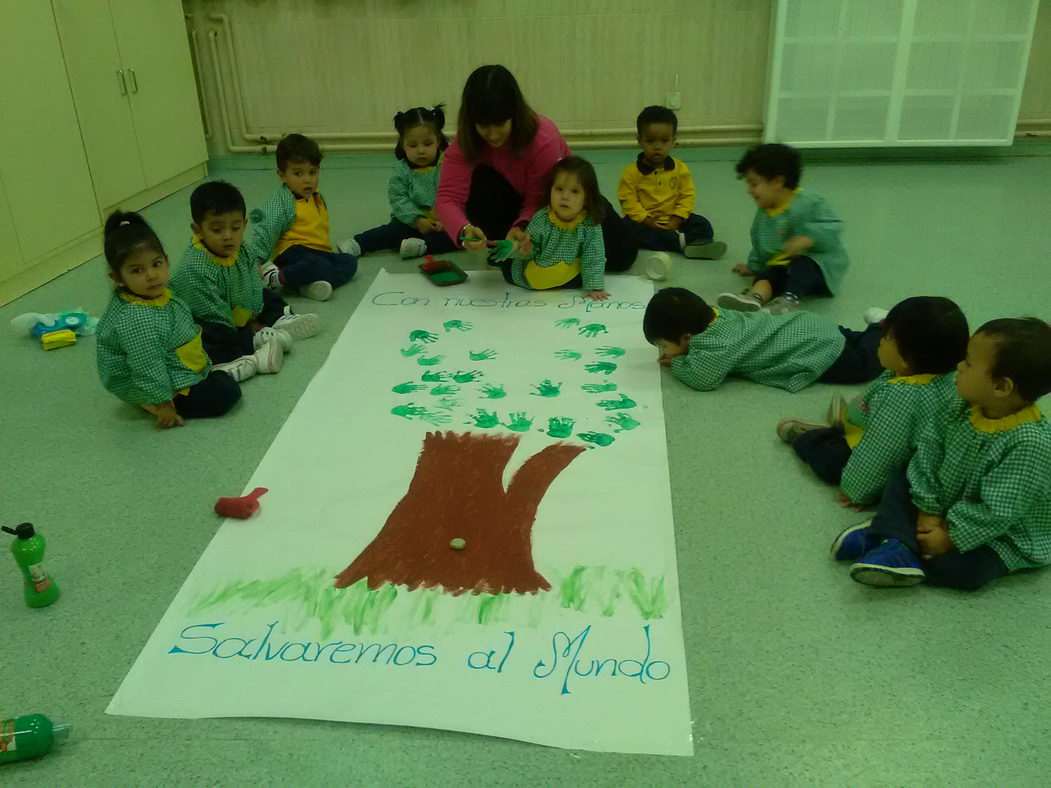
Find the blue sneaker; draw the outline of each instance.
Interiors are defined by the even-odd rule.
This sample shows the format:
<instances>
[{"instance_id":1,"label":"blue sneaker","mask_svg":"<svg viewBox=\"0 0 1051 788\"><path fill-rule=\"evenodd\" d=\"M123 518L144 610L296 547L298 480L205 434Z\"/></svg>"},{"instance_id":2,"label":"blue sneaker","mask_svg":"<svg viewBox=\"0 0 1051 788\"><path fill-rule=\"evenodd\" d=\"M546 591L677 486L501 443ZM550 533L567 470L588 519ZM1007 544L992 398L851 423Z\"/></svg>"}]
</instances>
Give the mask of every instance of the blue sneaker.
<instances>
[{"instance_id":1,"label":"blue sneaker","mask_svg":"<svg viewBox=\"0 0 1051 788\"><path fill-rule=\"evenodd\" d=\"M837 536L831 546L831 553L833 558L840 561L855 560L859 558L880 545L882 538L871 533L870 528L873 520L870 519L846 529Z\"/></svg>"},{"instance_id":2,"label":"blue sneaker","mask_svg":"<svg viewBox=\"0 0 1051 788\"><path fill-rule=\"evenodd\" d=\"M857 562L852 565L850 572L852 580L867 585L881 587L909 587L924 581L925 575L918 558L897 539L889 538L866 554Z\"/></svg>"}]
</instances>

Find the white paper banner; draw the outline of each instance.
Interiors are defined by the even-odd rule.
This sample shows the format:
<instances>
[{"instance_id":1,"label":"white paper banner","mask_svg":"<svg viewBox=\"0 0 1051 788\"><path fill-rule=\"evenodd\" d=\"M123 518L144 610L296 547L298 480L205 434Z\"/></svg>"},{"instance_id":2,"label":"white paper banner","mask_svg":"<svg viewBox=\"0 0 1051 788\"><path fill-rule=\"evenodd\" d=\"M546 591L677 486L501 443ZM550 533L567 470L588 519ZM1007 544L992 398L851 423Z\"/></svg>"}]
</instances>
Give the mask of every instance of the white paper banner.
<instances>
[{"instance_id":1,"label":"white paper banner","mask_svg":"<svg viewBox=\"0 0 1051 788\"><path fill-rule=\"evenodd\" d=\"M439 289L421 276L380 273L246 487L268 487L259 515L222 524L112 700L108 713L164 717L272 716L435 727L598 751L693 755L659 371L640 329L651 284L626 277L610 279L611 301L593 304L575 291L531 292L507 285L496 272L473 273L466 284Z\"/></svg>"}]
</instances>

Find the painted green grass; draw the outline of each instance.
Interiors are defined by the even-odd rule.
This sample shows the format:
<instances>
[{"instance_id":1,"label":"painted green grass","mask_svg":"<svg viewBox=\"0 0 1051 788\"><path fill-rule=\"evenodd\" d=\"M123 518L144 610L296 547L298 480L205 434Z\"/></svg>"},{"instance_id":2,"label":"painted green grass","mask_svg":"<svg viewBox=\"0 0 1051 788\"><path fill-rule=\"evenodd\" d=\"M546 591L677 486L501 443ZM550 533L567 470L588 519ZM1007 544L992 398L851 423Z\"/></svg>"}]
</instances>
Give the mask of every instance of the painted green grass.
<instances>
[{"instance_id":1,"label":"painted green grass","mask_svg":"<svg viewBox=\"0 0 1051 788\"><path fill-rule=\"evenodd\" d=\"M465 594L455 597L435 589L408 590L388 584L371 591L363 580L345 589L335 589L331 571L298 569L269 580L232 581L197 597L189 608L193 616L219 609L226 611L268 609L279 615L292 631L317 625L325 638L339 626L349 626L357 634L374 634L391 625L420 625L453 623L508 624L537 627L551 610L566 609L586 615L613 616L622 607L646 620L663 618L668 603L663 576L647 577L639 569L617 570L601 567L576 567L566 575L548 574L553 589L535 594Z\"/></svg>"}]
</instances>

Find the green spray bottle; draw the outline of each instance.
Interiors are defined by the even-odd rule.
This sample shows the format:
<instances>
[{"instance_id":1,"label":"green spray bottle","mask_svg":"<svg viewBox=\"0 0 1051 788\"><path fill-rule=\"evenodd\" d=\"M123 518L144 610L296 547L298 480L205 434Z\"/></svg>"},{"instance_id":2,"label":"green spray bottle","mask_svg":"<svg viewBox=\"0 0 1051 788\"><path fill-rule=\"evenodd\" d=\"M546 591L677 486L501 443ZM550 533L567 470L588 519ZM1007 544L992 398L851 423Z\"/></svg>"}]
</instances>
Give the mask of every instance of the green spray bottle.
<instances>
[{"instance_id":1,"label":"green spray bottle","mask_svg":"<svg viewBox=\"0 0 1051 788\"><path fill-rule=\"evenodd\" d=\"M64 742L68 739L71 731L71 723L54 723L47 717L41 714L33 714L11 719L0 719L0 764L40 756L49 752L53 745Z\"/></svg>"},{"instance_id":2,"label":"green spray bottle","mask_svg":"<svg viewBox=\"0 0 1051 788\"><path fill-rule=\"evenodd\" d=\"M51 604L57 600L60 594L57 584L45 573L42 563L46 544L43 535L36 533L32 523L22 523L13 529L3 525L2 530L17 537L11 546L12 553L24 576L24 591L26 603L31 607L43 607Z\"/></svg>"}]
</instances>

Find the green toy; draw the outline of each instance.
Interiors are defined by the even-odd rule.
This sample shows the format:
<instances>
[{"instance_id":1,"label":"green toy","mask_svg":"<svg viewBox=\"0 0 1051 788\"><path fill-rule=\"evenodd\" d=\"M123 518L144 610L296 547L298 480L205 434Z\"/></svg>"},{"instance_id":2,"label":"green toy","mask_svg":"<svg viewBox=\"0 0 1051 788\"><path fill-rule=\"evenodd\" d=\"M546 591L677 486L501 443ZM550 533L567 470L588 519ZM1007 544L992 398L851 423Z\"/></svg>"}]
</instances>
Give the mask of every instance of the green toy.
<instances>
[{"instance_id":1,"label":"green toy","mask_svg":"<svg viewBox=\"0 0 1051 788\"><path fill-rule=\"evenodd\" d=\"M71 732L71 723L54 723L47 717L41 714L33 714L14 718L0 719L0 764L44 755L56 744L66 742Z\"/></svg>"},{"instance_id":2,"label":"green toy","mask_svg":"<svg viewBox=\"0 0 1051 788\"><path fill-rule=\"evenodd\" d=\"M506 260L514 255L515 242L508 239L493 241L484 241L490 250L488 254L488 260L492 262L501 262ZM467 237L461 237L460 242L480 242L482 239Z\"/></svg>"},{"instance_id":3,"label":"green toy","mask_svg":"<svg viewBox=\"0 0 1051 788\"><path fill-rule=\"evenodd\" d=\"M23 574L24 580L24 592L26 603L31 607L43 607L51 604L57 600L60 594L58 587L43 569L43 560L46 544L44 536L35 532L34 526L30 523L22 523L13 529L3 525L2 530L17 537L11 546L11 551Z\"/></svg>"}]
</instances>

